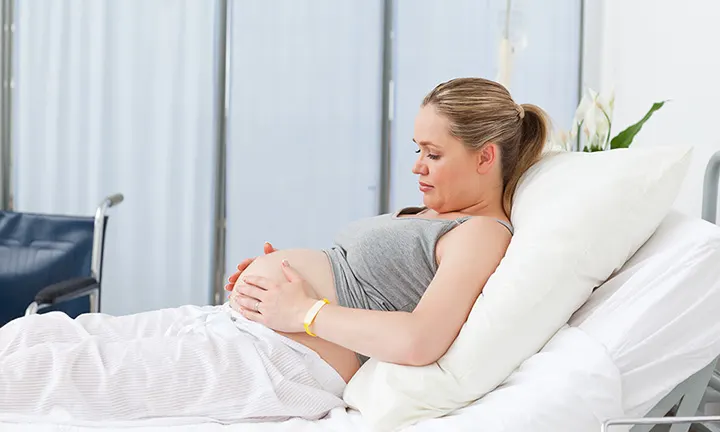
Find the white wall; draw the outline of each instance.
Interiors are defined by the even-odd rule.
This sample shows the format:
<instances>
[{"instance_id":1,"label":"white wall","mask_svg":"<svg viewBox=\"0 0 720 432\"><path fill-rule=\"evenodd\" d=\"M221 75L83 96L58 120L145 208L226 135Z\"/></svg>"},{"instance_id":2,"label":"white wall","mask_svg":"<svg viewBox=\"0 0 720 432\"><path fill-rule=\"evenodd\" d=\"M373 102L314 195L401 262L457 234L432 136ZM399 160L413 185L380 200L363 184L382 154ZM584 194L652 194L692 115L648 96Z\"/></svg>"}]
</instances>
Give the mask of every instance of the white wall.
<instances>
[{"instance_id":1,"label":"white wall","mask_svg":"<svg viewBox=\"0 0 720 432\"><path fill-rule=\"evenodd\" d=\"M715 27L720 20L720 2L704 0L693 0L681 2L674 0L587 0L586 4L585 49L583 81L595 88L615 85L616 95L613 130L618 132L641 118L654 101L670 100L645 126L637 136L633 145L644 146L688 144L694 147L693 160L685 182L675 205L676 209L686 214L701 216L702 188L705 166L711 155L720 149L720 134L718 130L718 102L720 98L720 38Z\"/></svg>"}]
</instances>

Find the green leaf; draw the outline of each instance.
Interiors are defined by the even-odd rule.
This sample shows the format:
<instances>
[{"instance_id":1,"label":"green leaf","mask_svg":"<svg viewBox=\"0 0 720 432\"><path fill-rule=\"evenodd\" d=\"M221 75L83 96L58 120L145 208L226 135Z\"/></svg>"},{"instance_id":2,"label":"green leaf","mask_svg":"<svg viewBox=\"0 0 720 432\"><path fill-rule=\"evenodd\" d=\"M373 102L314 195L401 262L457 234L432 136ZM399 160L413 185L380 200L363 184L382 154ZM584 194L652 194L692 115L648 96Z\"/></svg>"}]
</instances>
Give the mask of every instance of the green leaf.
<instances>
[{"instance_id":1,"label":"green leaf","mask_svg":"<svg viewBox=\"0 0 720 432\"><path fill-rule=\"evenodd\" d=\"M631 144L634 138L641 129L645 122L649 120L653 113L661 108L666 101L654 103L645 116L638 122L630 126L621 132L611 140L610 147L611 149L622 148L628 148Z\"/></svg>"},{"instance_id":2,"label":"green leaf","mask_svg":"<svg viewBox=\"0 0 720 432\"><path fill-rule=\"evenodd\" d=\"M594 144L593 144L589 147L586 145L584 146L582 151L585 152L595 152L602 151L604 150L602 146Z\"/></svg>"}]
</instances>

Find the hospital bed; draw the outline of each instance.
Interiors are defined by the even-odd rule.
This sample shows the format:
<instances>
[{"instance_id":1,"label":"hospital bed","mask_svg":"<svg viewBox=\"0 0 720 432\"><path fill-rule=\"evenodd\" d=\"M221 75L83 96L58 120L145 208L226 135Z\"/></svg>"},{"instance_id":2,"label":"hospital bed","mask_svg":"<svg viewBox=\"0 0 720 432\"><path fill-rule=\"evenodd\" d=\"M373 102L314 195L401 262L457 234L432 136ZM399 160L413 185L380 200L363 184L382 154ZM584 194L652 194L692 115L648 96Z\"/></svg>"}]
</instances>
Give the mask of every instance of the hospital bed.
<instances>
[{"instance_id":1,"label":"hospital bed","mask_svg":"<svg viewBox=\"0 0 720 432\"><path fill-rule=\"evenodd\" d=\"M668 413L684 417L696 416L720 353L720 255L720 228L708 221L670 212L653 235L623 267L608 279L537 354L529 358L496 389L478 401L444 417L424 421L403 429L407 432L446 430L460 431L525 432L627 430L633 424L633 432L649 430L652 422L675 422L673 432L687 430L688 425L679 423L682 418L662 418ZM0 417L0 430L15 432L59 431L68 432L94 432L99 429L128 432L178 432L365 431L373 430L358 411L337 408L325 418L315 421L294 419L282 422L223 424L204 418L166 418L124 423L116 422L77 423L70 419L54 422L19 422ZM706 207L714 207L720 163L720 153L710 161L706 183ZM706 219L714 221L714 214L708 213Z\"/></svg>"}]
</instances>

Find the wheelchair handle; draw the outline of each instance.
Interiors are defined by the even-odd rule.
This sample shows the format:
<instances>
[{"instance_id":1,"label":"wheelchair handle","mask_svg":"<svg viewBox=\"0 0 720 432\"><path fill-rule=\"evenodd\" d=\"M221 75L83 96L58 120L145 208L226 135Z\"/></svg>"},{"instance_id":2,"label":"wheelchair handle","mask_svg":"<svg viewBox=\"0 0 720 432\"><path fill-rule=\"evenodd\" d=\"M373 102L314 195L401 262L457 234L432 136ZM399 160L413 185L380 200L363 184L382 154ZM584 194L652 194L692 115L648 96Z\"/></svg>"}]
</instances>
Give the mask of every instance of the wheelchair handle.
<instances>
[{"instance_id":1,"label":"wheelchair handle","mask_svg":"<svg viewBox=\"0 0 720 432\"><path fill-rule=\"evenodd\" d=\"M120 203L124 200L124 196L120 193L116 193L104 199L95 212L94 227L93 247L91 267L91 274L100 285L102 276L101 272L103 248L105 231L105 221L107 210L112 207ZM91 294L91 304L99 303L99 298L93 298L93 296L98 296L98 294ZM91 312L96 312L98 311L91 308Z\"/></svg>"},{"instance_id":2,"label":"wheelchair handle","mask_svg":"<svg viewBox=\"0 0 720 432\"><path fill-rule=\"evenodd\" d=\"M121 193L117 193L106 198L106 200L108 203L108 207L112 207L123 202L124 198L124 197Z\"/></svg>"}]
</instances>

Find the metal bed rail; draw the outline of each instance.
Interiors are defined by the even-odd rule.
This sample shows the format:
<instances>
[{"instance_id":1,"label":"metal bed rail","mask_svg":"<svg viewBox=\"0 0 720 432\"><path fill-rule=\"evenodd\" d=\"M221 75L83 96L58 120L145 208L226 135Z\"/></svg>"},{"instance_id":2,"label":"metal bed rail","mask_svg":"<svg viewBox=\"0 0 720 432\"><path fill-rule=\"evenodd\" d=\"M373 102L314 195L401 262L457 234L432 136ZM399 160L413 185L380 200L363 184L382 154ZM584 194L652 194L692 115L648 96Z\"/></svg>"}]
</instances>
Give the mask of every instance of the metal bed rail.
<instances>
[{"instance_id":1,"label":"metal bed rail","mask_svg":"<svg viewBox=\"0 0 720 432\"><path fill-rule=\"evenodd\" d=\"M712 423L716 422L720 423L720 416L695 416L693 417L657 417L631 418L619 420L609 420L604 423L601 430L603 432L608 431L611 426L644 425L675 425L672 427L679 425L685 425L688 429L691 423ZM669 431L674 432L672 428Z\"/></svg>"},{"instance_id":2,"label":"metal bed rail","mask_svg":"<svg viewBox=\"0 0 720 432\"><path fill-rule=\"evenodd\" d=\"M712 155L706 167L704 178L702 208L702 218L707 221L716 224L717 222L717 208L718 192L720 177L720 150ZM714 370L709 383L709 387L716 391L720 392L720 374Z\"/></svg>"},{"instance_id":3,"label":"metal bed rail","mask_svg":"<svg viewBox=\"0 0 720 432\"><path fill-rule=\"evenodd\" d=\"M706 167L703 187L702 218L707 221L713 223L717 223L716 214L717 210L718 188L718 184L720 173L720 150L712 155Z\"/></svg>"}]
</instances>

